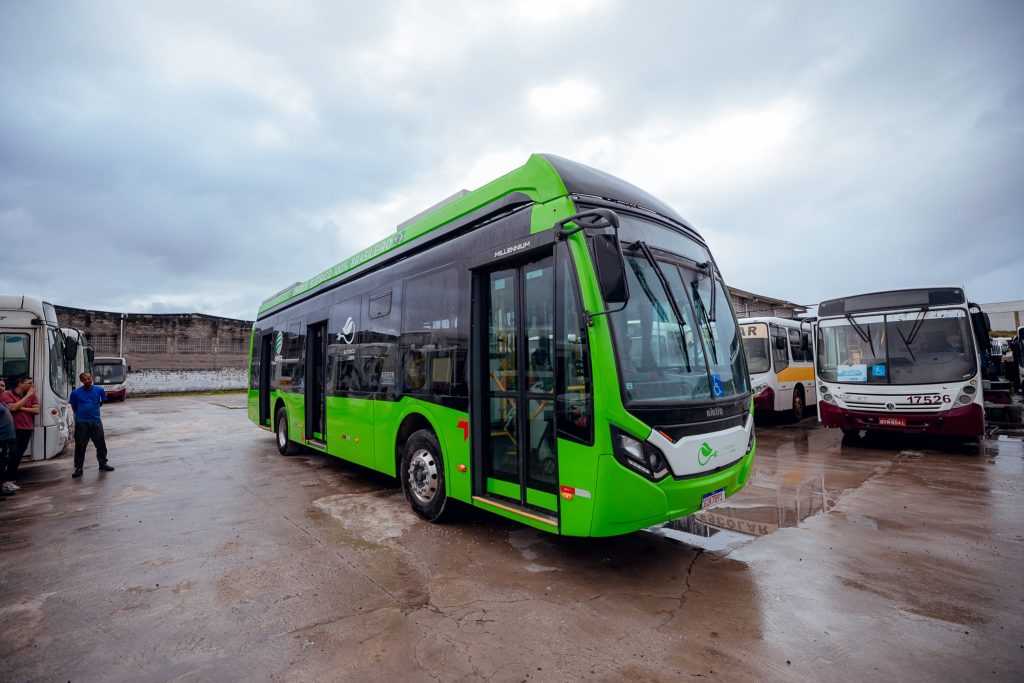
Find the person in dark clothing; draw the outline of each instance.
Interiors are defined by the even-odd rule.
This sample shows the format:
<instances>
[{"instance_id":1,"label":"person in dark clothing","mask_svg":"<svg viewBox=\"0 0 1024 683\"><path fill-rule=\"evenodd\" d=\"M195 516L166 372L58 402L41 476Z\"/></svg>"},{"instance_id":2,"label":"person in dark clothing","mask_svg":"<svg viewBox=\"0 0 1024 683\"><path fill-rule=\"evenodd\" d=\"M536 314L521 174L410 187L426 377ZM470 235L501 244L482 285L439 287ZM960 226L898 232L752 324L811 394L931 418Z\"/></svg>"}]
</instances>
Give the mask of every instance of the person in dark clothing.
<instances>
[{"instance_id":1,"label":"person in dark clothing","mask_svg":"<svg viewBox=\"0 0 1024 683\"><path fill-rule=\"evenodd\" d=\"M39 414L40 409L31 377L23 376L16 380L14 389L0 393L0 401L6 404L13 418L16 434L16 443L13 451L8 457L3 477L14 490L20 489L14 482L20 462L30 443L34 434L35 416Z\"/></svg>"},{"instance_id":2,"label":"person in dark clothing","mask_svg":"<svg viewBox=\"0 0 1024 683\"><path fill-rule=\"evenodd\" d=\"M93 385L92 376L89 372L82 372L79 378L83 384L71 393L69 400L75 415L75 446L73 479L82 477L85 454L90 439L95 446L99 470L105 472L114 471L115 468L107 463L107 450L99 408L106 398L105 391L100 387Z\"/></svg>"},{"instance_id":3,"label":"person in dark clothing","mask_svg":"<svg viewBox=\"0 0 1024 683\"><path fill-rule=\"evenodd\" d=\"M12 483L4 481L4 474L9 457L12 457L16 446L16 434L13 417L6 404L0 400L0 495L6 496L13 495L17 489ZM0 377L0 395L6 391L6 385L4 380Z\"/></svg>"},{"instance_id":4,"label":"person in dark clothing","mask_svg":"<svg viewBox=\"0 0 1024 683\"><path fill-rule=\"evenodd\" d=\"M1022 392L1021 379L1021 369L1024 362L1024 343L1019 334L1009 342L1012 358L1012 362L1007 369L1006 374L1015 392Z\"/></svg>"}]
</instances>

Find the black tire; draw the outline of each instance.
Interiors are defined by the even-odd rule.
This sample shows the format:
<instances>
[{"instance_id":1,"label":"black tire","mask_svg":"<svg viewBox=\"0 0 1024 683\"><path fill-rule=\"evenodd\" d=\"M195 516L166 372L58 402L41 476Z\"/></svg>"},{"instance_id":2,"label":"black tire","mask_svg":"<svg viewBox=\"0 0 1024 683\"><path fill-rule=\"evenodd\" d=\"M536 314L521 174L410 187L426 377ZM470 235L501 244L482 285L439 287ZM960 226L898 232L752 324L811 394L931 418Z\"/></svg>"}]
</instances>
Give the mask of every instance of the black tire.
<instances>
[{"instance_id":1,"label":"black tire","mask_svg":"<svg viewBox=\"0 0 1024 683\"><path fill-rule=\"evenodd\" d=\"M429 522L440 522L450 515L445 483L443 461L440 447L435 435L430 430L418 430L411 435L406 442L398 473L406 499L415 513Z\"/></svg>"},{"instance_id":2,"label":"black tire","mask_svg":"<svg viewBox=\"0 0 1024 683\"><path fill-rule=\"evenodd\" d=\"M276 412L275 423L275 439L278 450L281 455L290 455L295 453L295 445L289 440L288 421L287 414L285 408L281 408Z\"/></svg>"},{"instance_id":3,"label":"black tire","mask_svg":"<svg viewBox=\"0 0 1024 683\"><path fill-rule=\"evenodd\" d=\"M792 399L791 418L793 421L797 422L802 421L806 407L806 401L803 385L798 385L794 390Z\"/></svg>"}]
</instances>

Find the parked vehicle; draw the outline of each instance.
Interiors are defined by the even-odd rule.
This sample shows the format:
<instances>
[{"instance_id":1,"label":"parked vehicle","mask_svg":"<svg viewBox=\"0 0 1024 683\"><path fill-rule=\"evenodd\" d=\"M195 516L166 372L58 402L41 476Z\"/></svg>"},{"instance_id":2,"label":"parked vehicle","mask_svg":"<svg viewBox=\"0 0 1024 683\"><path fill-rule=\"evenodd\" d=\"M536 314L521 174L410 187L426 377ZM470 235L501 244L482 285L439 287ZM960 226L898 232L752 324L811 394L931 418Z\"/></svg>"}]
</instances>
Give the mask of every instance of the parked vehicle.
<instances>
[{"instance_id":1,"label":"parked vehicle","mask_svg":"<svg viewBox=\"0 0 1024 683\"><path fill-rule=\"evenodd\" d=\"M93 362L93 371L94 383L103 388L107 395L108 400L125 400L127 396L127 380L130 367L124 357L96 357Z\"/></svg>"},{"instance_id":2,"label":"parked vehicle","mask_svg":"<svg viewBox=\"0 0 1024 683\"><path fill-rule=\"evenodd\" d=\"M880 292L824 301L818 308L816 350L819 391L819 418L825 426L841 428L845 434L858 434L865 429L931 433L962 437L981 437L985 427L982 391L982 361L979 349L989 352L989 328L986 315L974 304L969 304L961 288L936 288Z\"/></svg>"},{"instance_id":3,"label":"parked vehicle","mask_svg":"<svg viewBox=\"0 0 1024 683\"><path fill-rule=\"evenodd\" d=\"M249 417L276 436L279 451L287 454L298 444L398 477L412 509L427 520L438 521L460 501L547 532L576 536L607 536L628 533L718 505L747 484L755 451L750 383L737 324L722 274L698 231L660 200L610 175L559 157L533 154L524 165L474 191L462 193L399 226L394 234L327 270L272 296L260 306L252 335Z\"/></svg>"},{"instance_id":4,"label":"parked vehicle","mask_svg":"<svg viewBox=\"0 0 1024 683\"><path fill-rule=\"evenodd\" d=\"M35 432L25 457L44 459L60 454L68 442L72 424L71 412L67 402L69 394L68 367L65 339L58 324L56 312L52 305L39 299L20 295L0 295L0 373L12 389L18 377L29 376L33 378L40 412L35 421Z\"/></svg>"},{"instance_id":5,"label":"parked vehicle","mask_svg":"<svg viewBox=\"0 0 1024 683\"><path fill-rule=\"evenodd\" d=\"M761 414L787 412L796 420L802 419L806 406L815 404L817 399L810 323L802 321L775 317L740 318L739 323L753 388L755 411Z\"/></svg>"}]
</instances>

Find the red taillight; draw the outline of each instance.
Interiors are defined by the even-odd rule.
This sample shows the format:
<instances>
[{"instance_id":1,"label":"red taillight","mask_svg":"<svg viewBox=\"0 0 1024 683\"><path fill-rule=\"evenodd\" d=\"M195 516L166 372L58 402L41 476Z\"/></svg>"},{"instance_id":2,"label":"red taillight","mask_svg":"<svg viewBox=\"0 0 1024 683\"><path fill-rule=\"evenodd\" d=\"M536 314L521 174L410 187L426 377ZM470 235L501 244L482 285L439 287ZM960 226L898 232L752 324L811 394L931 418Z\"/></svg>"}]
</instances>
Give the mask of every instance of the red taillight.
<instances>
[{"instance_id":1,"label":"red taillight","mask_svg":"<svg viewBox=\"0 0 1024 683\"><path fill-rule=\"evenodd\" d=\"M560 487L561 496L568 501L573 499L575 495L576 491L575 487L565 486L564 485Z\"/></svg>"}]
</instances>

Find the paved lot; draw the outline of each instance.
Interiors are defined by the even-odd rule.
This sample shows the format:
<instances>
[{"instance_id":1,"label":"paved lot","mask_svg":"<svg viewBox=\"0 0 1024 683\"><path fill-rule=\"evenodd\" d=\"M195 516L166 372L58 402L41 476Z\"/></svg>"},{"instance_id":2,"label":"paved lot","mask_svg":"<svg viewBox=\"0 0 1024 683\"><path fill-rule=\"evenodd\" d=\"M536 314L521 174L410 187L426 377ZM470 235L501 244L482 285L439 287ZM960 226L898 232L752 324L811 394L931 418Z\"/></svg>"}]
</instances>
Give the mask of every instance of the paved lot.
<instances>
[{"instance_id":1,"label":"paved lot","mask_svg":"<svg viewBox=\"0 0 1024 683\"><path fill-rule=\"evenodd\" d=\"M83 480L72 481L70 457L26 466L22 492L0 504L0 680L79 681L350 680L691 680L1019 680L1024 667L1024 454L1020 440L1004 437L986 441L978 452L914 439L850 445L813 422L761 429L756 475L748 489L714 512L711 521L734 530L696 541L674 529L608 540L556 539L481 513L455 524L434 527L412 516L394 482L318 454L281 458L270 435L247 422L240 395L137 399L105 408L113 474L99 475L92 453Z\"/></svg>"}]
</instances>

